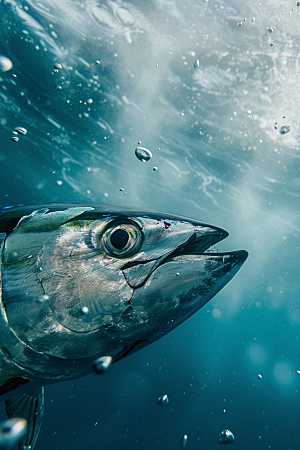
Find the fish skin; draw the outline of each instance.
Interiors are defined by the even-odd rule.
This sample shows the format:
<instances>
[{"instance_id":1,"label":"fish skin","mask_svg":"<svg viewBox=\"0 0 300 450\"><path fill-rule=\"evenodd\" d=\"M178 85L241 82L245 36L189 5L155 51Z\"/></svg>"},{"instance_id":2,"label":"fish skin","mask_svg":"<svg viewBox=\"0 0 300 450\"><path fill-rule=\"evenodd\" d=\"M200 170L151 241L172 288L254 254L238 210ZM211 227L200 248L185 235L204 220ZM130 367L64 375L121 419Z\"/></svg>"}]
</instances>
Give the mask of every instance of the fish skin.
<instances>
[{"instance_id":1,"label":"fish skin","mask_svg":"<svg viewBox=\"0 0 300 450\"><path fill-rule=\"evenodd\" d=\"M223 253L208 253L210 247L229 235L225 230L196 220L169 214L94 204L51 204L45 205L24 206L0 210L0 239L2 256L1 271L0 340L0 365L1 369L0 390L5 398L26 392L50 383L83 376L92 372L95 359L110 354L114 362L155 341L176 327L208 302L237 272L248 256L245 250ZM116 230L126 231L127 247L117 243ZM113 247L112 242L121 247Z\"/></svg>"}]
</instances>

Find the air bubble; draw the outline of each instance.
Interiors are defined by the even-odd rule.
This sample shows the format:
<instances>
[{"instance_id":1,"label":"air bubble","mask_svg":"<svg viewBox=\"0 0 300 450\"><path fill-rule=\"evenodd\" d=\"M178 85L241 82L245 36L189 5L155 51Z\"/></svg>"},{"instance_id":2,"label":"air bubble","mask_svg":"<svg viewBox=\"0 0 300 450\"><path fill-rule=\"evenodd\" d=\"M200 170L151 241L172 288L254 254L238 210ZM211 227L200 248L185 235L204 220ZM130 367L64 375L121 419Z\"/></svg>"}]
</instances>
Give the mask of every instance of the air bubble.
<instances>
[{"instance_id":1,"label":"air bubble","mask_svg":"<svg viewBox=\"0 0 300 450\"><path fill-rule=\"evenodd\" d=\"M262 375L260 374L257 375L258 379L262 379Z\"/></svg>"},{"instance_id":2,"label":"air bubble","mask_svg":"<svg viewBox=\"0 0 300 450\"><path fill-rule=\"evenodd\" d=\"M21 127L17 126L19 127L15 127L14 130L14 132L17 132L17 134L25 135L27 134L27 130L25 128Z\"/></svg>"},{"instance_id":3,"label":"air bubble","mask_svg":"<svg viewBox=\"0 0 300 450\"><path fill-rule=\"evenodd\" d=\"M112 357L110 356L103 356L105 357L101 357L95 360L93 364L94 371L98 374L102 374L106 372L111 366L112 362Z\"/></svg>"},{"instance_id":4,"label":"air bubble","mask_svg":"<svg viewBox=\"0 0 300 450\"><path fill-rule=\"evenodd\" d=\"M193 64L195 68L199 68L200 66L200 61L197 59Z\"/></svg>"},{"instance_id":5,"label":"air bubble","mask_svg":"<svg viewBox=\"0 0 300 450\"><path fill-rule=\"evenodd\" d=\"M62 65L59 63L55 63L53 67L54 67L54 72L57 73L59 72L59 69L62 69Z\"/></svg>"},{"instance_id":6,"label":"air bubble","mask_svg":"<svg viewBox=\"0 0 300 450\"><path fill-rule=\"evenodd\" d=\"M61 185L63 184L62 180L58 180L57 179L56 184L60 186Z\"/></svg>"},{"instance_id":7,"label":"air bubble","mask_svg":"<svg viewBox=\"0 0 300 450\"><path fill-rule=\"evenodd\" d=\"M289 126L283 126L280 128L280 132L281 134L285 134L289 132L290 132L291 127Z\"/></svg>"},{"instance_id":8,"label":"air bubble","mask_svg":"<svg viewBox=\"0 0 300 450\"><path fill-rule=\"evenodd\" d=\"M0 55L0 72L5 72L9 70L13 67L13 65L10 59L2 55Z\"/></svg>"},{"instance_id":9,"label":"air bubble","mask_svg":"<svg viewBox=\"0 0 300 450\"><path fill-rule=\"evenodd\" d=\"M81 313L84 315L87 315L89 312L89 310L87 306L83 306L81 309Z\"/></svg>"},{"instance_id":10,"label":"air bubble","mask_svg":"<svg viewBox=\"0 0 300 450\"><path fill-rule=\"evenodd\" d=\"M180 442L180 446L182 449L185 448L187 441L188 437L189 436L185 435L181 438Z\"/></svg>"},{"instance_id":11,"label":"air bubble","mask_svg":"<svg viewBox=\"0 0 300 450\"><path fill-rule=\"evenodd\" d=\"M157 167L153 167L153 171L157 171L159 169Z\"/></svg>"},{"instance_id":12,"label":"air bubble","mask_svg":"<svg viewBox=\"0 0 300 450\"><path fill-rule=\"evenodd\" d=\"M25 433L27 425L27 421L22 418L13 418L4 421L0 423L0 437L1 447L5 448L9 447L10 448L22 438Z\"/></svg>"},{"instance_id":13,"label":"air bubble","mask_svg":"<svg viewBox=\"0 0 300 450\"><path fill-rule=\"evenodd\" d=\"M157 404L161 406L165 406L169 403L169 399L167 395L162 395L164 396L159 397L157 401Z\"/></svg>"},{"instance_id":14,"label":"air bubble","mask_svg":"<svg viewBox=\"0 0 300 450\"><path fill-rule=\"evenodd\" d=\"M149 161L152 157L152 153L147 149L142 147L137 147L135 151L135 154L136 156L140 161L145 162Z\"/></svg>"},{"instance_id":15,"label":"air bubble","mask_svg":"<svg viewBox=\"0 0 300 450\"><path fill-rule=\"evenodd\" d=\"M18 142L19 140L19 138L17 136L13 136L9 139L13 142Z\"/></svg>"},{"instance_id":16,"label":"air bubble","mask_svg":"<svg viewBox=\"0 0 300 450\"><path fill-rule=\"evenodd\" d=\"M217 438L217 443L221 445L229 444L234 442L235 439L233 434L230 430L226 429L222 431Z\"/></svg>"}]
</instances>

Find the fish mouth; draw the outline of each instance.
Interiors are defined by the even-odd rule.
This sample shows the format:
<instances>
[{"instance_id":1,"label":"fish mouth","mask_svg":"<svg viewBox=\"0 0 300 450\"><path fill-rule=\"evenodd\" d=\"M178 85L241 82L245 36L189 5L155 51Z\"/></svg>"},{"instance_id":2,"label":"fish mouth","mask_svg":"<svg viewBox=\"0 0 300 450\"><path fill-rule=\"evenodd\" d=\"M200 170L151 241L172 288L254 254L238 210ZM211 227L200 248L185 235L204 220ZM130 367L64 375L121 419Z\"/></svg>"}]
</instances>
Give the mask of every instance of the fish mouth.
<instances>
[{"instance_id":1,"label":"fish mouth","mask_svg":"<svg viewBox=\"0 0 300 450\"><path fill-rule=\"evenodd\" d=\"M137 339L152 342L181 324L201 308L217 294L235 275L248 257L248 252L244 250L239 250L225 253L209 252L210 243L214 244L229 235L223 229L221 233L212 233L213 237L204 240L196 233L168 254L163 256L156 261L152 261L142 265L125 269L129 272L124 275L134 289L129 306L121 318L120 326L124 326L124 338L131 339L133 332ZM142 273L137 272L142 269Z\"/></svg>"},{"instance_id":2,"label":"fish mouth","mask_svg":"<svg viewBox=\"0 0 300 450\"><path fill-rule=\"evenodd\" d=\"M211 251L210 250L214 245L229 236L228 232L222 229L216 229L215 232L205 236L205 238L197 236L196 232L184 243L169 254L159 265L175 260L179 261L180 259L185 260L193 260L200 256L214 258L231 259L233 263L238 263L242 265L248 257L248 252L244 250L240 250L228 252L218 252L217 250Z\"/></svg>"},{"instance_id":3,"label":"fish mouth","mask_svg":"<svg viewBox=\"0 0 300 450\"><path fill-rule=\"evenodd\" d=\"M232 256L235 260L237 258L241 265L246 260L248 253L243 250L225 253L209 252L210 248L227 237L228 237L229 233L223 229L214 226L208 225L205 227L196 225L193 233L174 249L158 258L145 261L132 261L123 266L122 271L127 282L130 287L136 289L142 287L146 282L152 273L161 266L173 260L185 259L185 261L198 259L197 258L202 255L210 255L210 257L223 258Z\"/></svg>"},{"instance_id":4,"label":"fish mouth","mask_svg":"<svg viewBox=\"0 0 300 450\"><path fill-rule=\"evenodd\" d=\"M183 255L200 255L207 252L209 248L213 246L224 239L229 236L228 232L220 228L215 227L210 229L210 231L204 234L197 234L197 231L185 242L172 251L162 263L166 262L167 259Z\"/></svg>"}]
</instances>

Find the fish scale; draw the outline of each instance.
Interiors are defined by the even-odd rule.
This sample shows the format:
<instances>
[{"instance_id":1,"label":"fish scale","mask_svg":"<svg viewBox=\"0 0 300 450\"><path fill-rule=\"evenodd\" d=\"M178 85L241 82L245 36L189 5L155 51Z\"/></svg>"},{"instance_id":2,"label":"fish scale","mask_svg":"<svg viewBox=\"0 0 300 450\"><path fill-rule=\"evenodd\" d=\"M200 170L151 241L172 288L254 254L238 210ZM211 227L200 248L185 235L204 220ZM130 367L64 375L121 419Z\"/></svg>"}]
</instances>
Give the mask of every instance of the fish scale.
<instances>
[{"instance_id":1,"label":"fish scale","mask_svg":"<svg viewBox=\"0 0 300 450\"><path fill-rule=\"evenodd\" d=\"M94 361L109 355L115 362L157 340L179 325L208 302L235 274L247 258L247 252L243 250L225 253L209 253L209 247L227 237L228 233L220 228L195 220L151 211L147 212L100 205L53 204L6 209L0 212L0 238L2 255L1 270L0 363L0 395L8 404L7 412L10 419L23 414L28 423L27 431L20 441L23 449L34 446L41 424L43 408L43 385L83 376L93 371ZM114 233L121 228L124 244L120 245Z\"/></svg>"}]
</instances>

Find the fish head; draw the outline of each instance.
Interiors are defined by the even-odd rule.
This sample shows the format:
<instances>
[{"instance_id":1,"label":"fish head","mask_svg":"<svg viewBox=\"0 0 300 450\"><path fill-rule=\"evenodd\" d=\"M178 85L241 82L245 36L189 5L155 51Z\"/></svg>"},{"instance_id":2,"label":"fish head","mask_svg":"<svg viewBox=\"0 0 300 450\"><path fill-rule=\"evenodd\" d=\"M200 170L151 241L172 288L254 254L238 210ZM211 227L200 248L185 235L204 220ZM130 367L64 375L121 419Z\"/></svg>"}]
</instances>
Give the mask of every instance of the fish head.
<instances>
[{"instance_id":1,"label":"fish head","mask_svg":"<svg viewBox=\"0 0 300 450\"><path fill-rule=\"evenodd\" d=\"M137 342L150 343L169 332L206 304L235 274L247 258L247 252L242 250L226 253L209 252L209 248L229 235L225 230L198 221L161 213L136 211L117 208L109 210L102 207L73 206L66 208L39 209L21 217L14 228L6 237L2 261L3 299L5 306L5 313L10 326L18 337L37 351L61 358L85 358L109 354L118 360L124 353L124 349Z\"/></svg>"}]
</instances>

